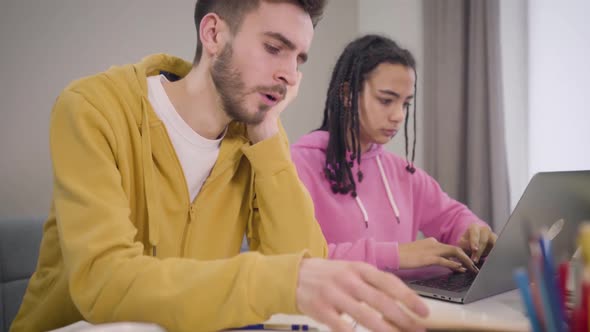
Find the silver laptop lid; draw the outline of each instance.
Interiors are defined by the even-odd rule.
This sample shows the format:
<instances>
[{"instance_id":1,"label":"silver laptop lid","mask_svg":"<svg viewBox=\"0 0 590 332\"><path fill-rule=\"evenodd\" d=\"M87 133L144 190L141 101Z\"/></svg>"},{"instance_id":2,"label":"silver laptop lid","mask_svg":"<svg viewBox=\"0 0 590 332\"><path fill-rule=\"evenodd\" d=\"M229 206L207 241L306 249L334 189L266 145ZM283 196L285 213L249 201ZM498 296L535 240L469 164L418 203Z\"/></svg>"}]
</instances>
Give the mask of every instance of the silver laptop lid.
<instances>
[{"instance_id":1,"label":"silver laptop lid","mask_svg":"<svg viewBox=\"0 0 590 332\"><path fill-rule=\"evenodd\" d=\"M552 252L556 262L570 259L576 249L576 235L580 223L585 220L590 221L590 171L568 171L564 172L544 172L536 174L531 180L509 219L500 233L497 242L470 288L465 298L465 303L470 302L516 288L512 276L514 269L521 266L527 266L529 258L525 227L527 223L536 230L548 229L555 225L552 229L555 233L551 246Z\"/></svg>"}]
</instances>

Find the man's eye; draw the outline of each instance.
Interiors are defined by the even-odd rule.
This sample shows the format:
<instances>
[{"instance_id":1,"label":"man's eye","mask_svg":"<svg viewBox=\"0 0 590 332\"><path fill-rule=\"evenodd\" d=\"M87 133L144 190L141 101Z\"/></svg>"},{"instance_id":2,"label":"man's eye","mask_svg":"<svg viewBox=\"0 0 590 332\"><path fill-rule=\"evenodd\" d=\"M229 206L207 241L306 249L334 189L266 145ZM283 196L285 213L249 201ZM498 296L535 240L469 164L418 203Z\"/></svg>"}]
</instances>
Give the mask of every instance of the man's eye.
<instances>
[{"instance_id":1,"label":"man's eye","mask_svg":"<svg viewBox=\"0 0 590 332\"><path fill-rule=\"evenodd\" d=\"M268 52L272 54L278 54L280 51L280 49L271 45L267 44L264 45L267 51Z\"/></svg>"}]
</instances>

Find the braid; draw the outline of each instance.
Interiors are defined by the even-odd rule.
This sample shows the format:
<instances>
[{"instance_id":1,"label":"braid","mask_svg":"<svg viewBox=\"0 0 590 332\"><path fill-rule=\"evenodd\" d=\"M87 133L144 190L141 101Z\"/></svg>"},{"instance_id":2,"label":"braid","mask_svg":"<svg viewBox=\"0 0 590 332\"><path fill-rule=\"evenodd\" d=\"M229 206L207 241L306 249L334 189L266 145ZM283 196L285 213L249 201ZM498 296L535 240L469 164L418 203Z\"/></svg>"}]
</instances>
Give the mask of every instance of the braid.
<instances>
[{"instance_id":1,"label":"braid","mask_svg":"<svg viewBox=\"0 0 590 332\"><path fill-rule=\"evenodd\" d=\"M414 118L413 126L413 130L414 134L413 141L412 153L411 166L412 170L411 171L412 175L415 171L414 165L415 157L416 144L417 130L417 82L418 78L416 73L415 85L414 88L415 93L414 94L415 97L414 102L414 109L413 120Z\"/></svg>"},{"instance_id":2,"label":"braid","mask_svg":"<svg viewBox=\"0 0 590 332\"><path fill-rule=\"evenodd\" d=\"M320 129L331 132L329 140L324 171L327 179L331 182L331 188L334 193L346 194L350 192L356 197L356 186L352 172L353 163L355 158L360 156L360 147L358 117L358 75L360 71L358 59L352 54L343 54L335 67L341 70L335 70L331 82L350 82L345 85L337 84L331 84L329 90L325 108L323 125ZM350 162L346 160L348 150L351 158ZM350 135L350 144L347 140Z\"/></svg>"},{"instance_id":3,"label":"braid","mask_svg":"<svg viewBox=\"0 0 590 332\"><path fill-rule=\"evenodd\" d=\"M417 99L417 79L418 81L417 74L416 75L414 87L414 97L413 128L413 142L411 162L408 158L408 140L407 127L409 116L409 114L406 116L404 124L405 140L405 144L406 160L407 164L406 169L409 173L414 174L416 170L414 166L415 154L416 143L417 129L416 125L417 125L416 117Z\"/></svg>"},{"instance_id":4,"label":"braid","mask_svg":"<svg viewBox=\"0 0 590 332\"><path fill-rule=\"evenodd\" d=\"M326 99L322 124L318 130L329 131L329 137L324 168L324 175L329 182L334 193L347 194L356 197L356 182L362 182L363 174L360 169L361 159L361 150L359 108L359 97L366 77L381 63L401 64L415 70L415 60L409 51L401 48L391 39L377 35L368 35L355 40L348 45L340 56L333 71ZM405 121L406 153L406 159L408 159L407 116ZM352 170L356 161L359 169L356 175L356 180ZM414 135L414 140L412 156L412 169L416 142ZM414 132L416 127L414 122ZM408 169L410 164L408 160Z\"/></svg>"},{"instance_id":5,"label":"braid","mask_svg":"<svg viewBox=\"0 0 590 332\"><path fill-rule=\"evenodd\" d=\"M405 156L407 164L406 168L409 172L410 168L408 154L408 130L409 114L407 114L404 121L404 132L405 152Z\"/></svg>"}]
</instances>

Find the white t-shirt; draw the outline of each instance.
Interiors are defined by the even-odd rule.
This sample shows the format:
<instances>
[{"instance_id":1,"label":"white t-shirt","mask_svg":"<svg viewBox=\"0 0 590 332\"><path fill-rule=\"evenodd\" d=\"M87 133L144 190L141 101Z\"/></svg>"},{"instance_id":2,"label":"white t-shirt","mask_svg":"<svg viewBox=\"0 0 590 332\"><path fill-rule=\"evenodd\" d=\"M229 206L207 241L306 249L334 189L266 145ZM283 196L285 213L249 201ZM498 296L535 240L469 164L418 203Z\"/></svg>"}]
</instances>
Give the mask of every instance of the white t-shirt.
<instances>
[{"instance_id":1,"label":"white t-shirt","mask_svg":"<svg viewBox=\"0 0 590 332\"><path fill-rule=\"evenodd\" d=\"M162 75L148 77L147 81L148 91L148 97L151 104L159 118L163 121L182 167L186 180L191 202L193 202L200 190L204 182L209 175L218 157L221 141L223 137L215 140L206 139L193 130L182 118L175 109L168 97L162 85L162 80L168 80Z\"/></svg>"}]
</instances>

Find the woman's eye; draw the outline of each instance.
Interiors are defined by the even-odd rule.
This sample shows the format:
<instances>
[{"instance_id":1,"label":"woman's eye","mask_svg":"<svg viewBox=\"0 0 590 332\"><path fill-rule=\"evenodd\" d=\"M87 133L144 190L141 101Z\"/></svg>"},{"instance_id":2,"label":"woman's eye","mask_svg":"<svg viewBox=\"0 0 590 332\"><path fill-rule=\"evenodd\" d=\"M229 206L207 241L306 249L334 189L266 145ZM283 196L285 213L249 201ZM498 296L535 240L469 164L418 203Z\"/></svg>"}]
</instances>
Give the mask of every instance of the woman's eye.
<instances>
[{"instance_id":1,"label":"woman's eye","mask_svg":"<svg viewBox=\"0 0 590 332\"><path fill-rule=\"evenodd\" d=\"M271 45L267 44L264 45L267 51L268 52L272 54L278 54L280 51L280 49Z\"/></svg>"},{"instance_id":2,"label":"woman's eye","mask_svg":"<svg viewBox=\"0 0 590 332\"><path fill-rule=\"evenodd\" d=\"M411 103L404 103L404 108L409 108L413 105Z\"/></svg>"},{"instance_id":3,"label":"woman's eye","mask_svg":"<svg viewBox=\"0 0 590 332\"><path fill-rule=\"evenodd\" d=\"M386 106L390 104L391 104L392 100L393 99L379 99L380 103Z\"/></svg>"}]
</instances>

